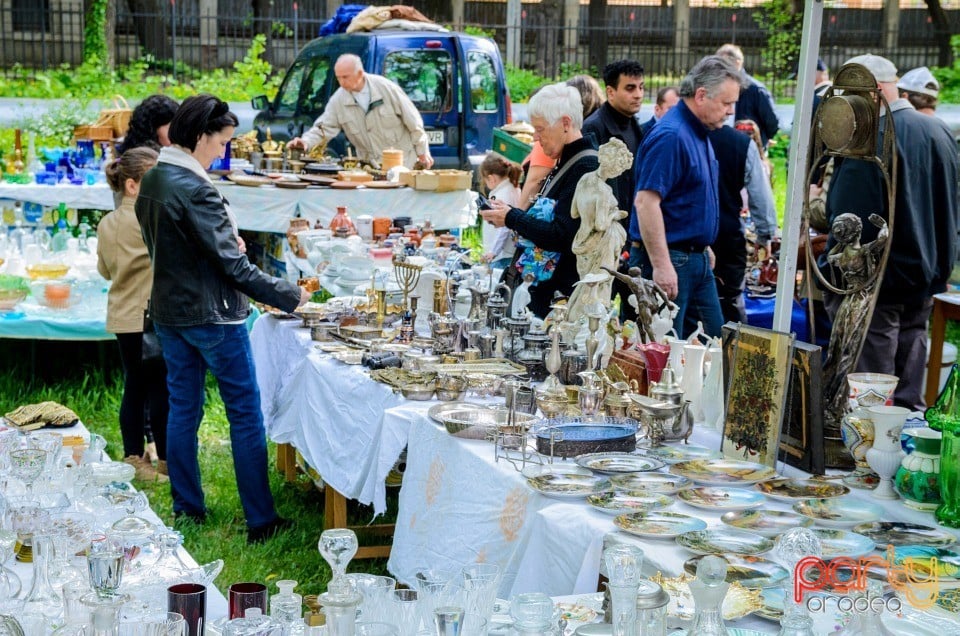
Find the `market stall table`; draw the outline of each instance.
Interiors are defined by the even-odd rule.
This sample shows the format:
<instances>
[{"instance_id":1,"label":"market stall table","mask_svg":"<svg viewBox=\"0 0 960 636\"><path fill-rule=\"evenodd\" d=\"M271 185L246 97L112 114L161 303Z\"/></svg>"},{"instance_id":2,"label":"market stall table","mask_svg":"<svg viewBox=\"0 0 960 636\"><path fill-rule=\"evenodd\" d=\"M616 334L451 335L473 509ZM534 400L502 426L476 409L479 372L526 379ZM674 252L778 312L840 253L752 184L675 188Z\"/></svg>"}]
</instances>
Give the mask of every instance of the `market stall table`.
<instances>
[{"instance_id":1,"label":"market stall table","mask_svg":"<svg viewBox=\"0 0 960 636\"><path fill-rule=\"evenodd\" d=\"M940 374L943 352L943 347L947 320L960 320L960 293L942 293L934 295L934 302L931 316L930 329L929 358L927 364L927 380L925 390L925 401L928 407L933 405L936 400L939 388Z\"/></svg>"},{"instance_id":2,"label":"market stall table","mask_svg":"<svg viewBox=\"0 0 960 636\"><path fill-rule=\"evenodd\" d=\"M207 585L207 620L211 621L226 617L228 613L228 604L226 598L214 584ZM12 569L21 580L23 593L31 589L33 577L33 566L29 563L21 562L11 558L6 566ZM79 437L86 441L90 440L90 434L81 421L72 427L42 430L51 430L67 437ZM137 513L152 523L159 525L164 525L162 521L150 507ZM186 565L192 567L197 567L197 563L182 545L179 549L179 555ZM8 481L4 480L0 482L0 495L10 494L4 490L9 487ZM0 431L5 426L0 422Z\"/></svg>"},{"instance_id":3,"label":"market stall table","mask_svg":"<svg viewBox=\"0 0 960 636\"><path fill-rule=\"evenodd\" d=\"M408 188L339 190L312 186L306 189L285 189L272 186L250 187L237 185L230 182L216 182L218 189L228 199L241 230L282 233L288 229L290 219L300 216L309 219L312 226L318 220L326 227L335 214L337 206L346 206L352 215L367 214L373 216L411 216L413 224L430 220L434 227L443 228L458 227L472 223L471 208L474 196L469 190L439 193ZM59 185L15 184L0 182L0 199L31 202L51 207L64 203L69 208L111 210L115 207L113 193L106 184L82 185Z\"/></svg>"}]
</instances>

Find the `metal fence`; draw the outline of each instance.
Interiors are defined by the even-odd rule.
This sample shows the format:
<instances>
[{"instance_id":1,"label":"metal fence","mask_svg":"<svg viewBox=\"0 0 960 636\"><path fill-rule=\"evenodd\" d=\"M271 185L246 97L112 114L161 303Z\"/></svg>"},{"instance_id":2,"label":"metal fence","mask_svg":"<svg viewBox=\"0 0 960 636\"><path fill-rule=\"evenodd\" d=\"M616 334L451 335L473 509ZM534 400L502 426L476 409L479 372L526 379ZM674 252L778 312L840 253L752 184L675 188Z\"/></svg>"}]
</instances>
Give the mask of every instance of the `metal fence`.
<instances>
[{"instance_id":1,"label":"metal fence","mask_svg":"<svg viewBox=\"0 0 960 636\"><path fill-rule=\"evenodd\" d=\"M640 60L651 77L676 78L724 42L735 42L745 49L747 69L761 76L772 70L762 53L768 37L756 20L757 8L691 8L689 25L675 25L672 7L609 5L603 26L588 26L588 6L580 7L579 23L561 23L545 4L523 4L519 65L551 78L571 69L599 69L607 59L630 57ZM267 34L269 44L264 57L278 69L288 66L305 43L316 36L325 20L325 2L313 1L271 7L269 15L255 18L248 11L249 3L221 0L219 15L200 16L197 1L161 3L163 13L136 14L118 5L113 53L118 64L150 56L165 71L183 72L183 64L196 69L227 68L245 55L255 34ZM21 74L82 61L84 18L82 4L62 4L52 11L47 0L30 3L20 0L0 9L0 68L9 75L16 64ZM938 50L926 9L902 9L895 39L885 37L881 10L826 8L821 37L821 55L834 69L850 56L869 51L891 57L901 69L936 64ZM465 25L485 30L505 51L507 31L505 3L472 1L465 4ZM605 42L603 58L590 58L590 42L598 38ZM960 32L960 9L947 11L953 33ZM690 45L684 48L675 47L678 31ZM897 43L892 49L883 45L889 38Z\"/></svg>"}]
</instances>

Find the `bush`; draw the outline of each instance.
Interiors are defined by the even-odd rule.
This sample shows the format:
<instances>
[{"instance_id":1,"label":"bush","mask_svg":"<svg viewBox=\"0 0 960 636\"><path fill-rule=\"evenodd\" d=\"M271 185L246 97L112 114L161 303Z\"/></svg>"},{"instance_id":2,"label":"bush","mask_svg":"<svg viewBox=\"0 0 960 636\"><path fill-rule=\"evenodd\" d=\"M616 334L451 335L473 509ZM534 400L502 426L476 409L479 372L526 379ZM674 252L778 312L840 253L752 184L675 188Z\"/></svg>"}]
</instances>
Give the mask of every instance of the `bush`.
<instances>
[{"instance_id":1,"label":"bush","mask_svg":"<svg viewBox=\"0 0 960 636\"><path fill-rule=\"evenodd\" d=\"M960 103L960 35L954 35L951 39L951 44L953 51L954 59L952 67L934 67L932 71L934 75L940 83L941 87L939 95L939 99L940 103Z\"/></svg>"}]
</instances>

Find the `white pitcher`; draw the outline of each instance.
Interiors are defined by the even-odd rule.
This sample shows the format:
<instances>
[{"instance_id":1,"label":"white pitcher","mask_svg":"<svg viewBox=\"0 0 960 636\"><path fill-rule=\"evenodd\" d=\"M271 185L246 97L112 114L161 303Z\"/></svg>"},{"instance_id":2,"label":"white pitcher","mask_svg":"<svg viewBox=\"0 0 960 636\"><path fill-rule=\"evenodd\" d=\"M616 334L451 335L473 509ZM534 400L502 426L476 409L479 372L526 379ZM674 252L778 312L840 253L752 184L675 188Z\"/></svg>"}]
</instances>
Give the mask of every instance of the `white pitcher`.
<instances>
[{"instance_id":1,"label":"white pitcher","mask_svg":"<svg viewBox=\"0 0 960 636\"><path fill-rule=\"evenodd\" d=\"M684 399L690 402L688 408L692 414L693 422L701 422L705 419L702 409L702 394L704 383L703 366L707 348L699 344L688 344L683 347L684 363L684 371L681 381L681 385L683 389Z\"/></svg>"},{"instance_id":2,"label":"white pitcher","mask_svg":"<svg viewBox=\"0 0 960 636\"><path fill-rule=\"evenodd\" d=\"M717 343L710 346L706 352L709 359L706 363L707 368L701 396L702 411L705 426L718 430L722 430L724 418L723 357L721 346Z\"/></svg>"}]
</instances>

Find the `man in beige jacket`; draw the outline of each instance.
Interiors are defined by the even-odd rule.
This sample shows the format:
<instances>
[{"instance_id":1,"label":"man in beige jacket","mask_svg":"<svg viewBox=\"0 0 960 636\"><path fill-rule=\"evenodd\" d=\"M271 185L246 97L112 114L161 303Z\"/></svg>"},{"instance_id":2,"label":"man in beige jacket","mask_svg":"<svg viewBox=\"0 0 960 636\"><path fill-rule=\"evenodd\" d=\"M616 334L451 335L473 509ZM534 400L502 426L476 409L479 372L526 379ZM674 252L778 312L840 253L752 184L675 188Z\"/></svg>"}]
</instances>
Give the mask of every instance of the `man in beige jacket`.
<instances>
[{"instance_id":1,"label":"man in beige jacket","mask_svg":"<svg viewBox=\"0 0 960 636\"><path fill-rule=\"evenodd\" d=\"M324 139L330 140L342 130L357 152L358 158L379 167L383 148L402 149L405 167L412 168L417 160L426 168L432 167L433 163L421 115L402 89L389 79L365 72L360 57L347 53L338 58L333 71L341 87L331 97L323 113L303 136L290 139L288 147L302 147L308 151Z\"/></svg>"}]
</instances>

